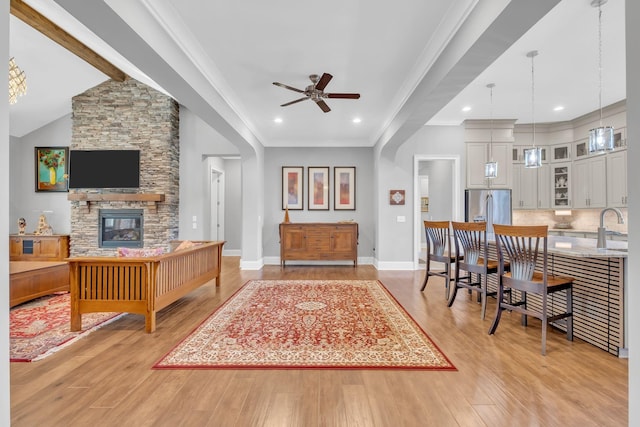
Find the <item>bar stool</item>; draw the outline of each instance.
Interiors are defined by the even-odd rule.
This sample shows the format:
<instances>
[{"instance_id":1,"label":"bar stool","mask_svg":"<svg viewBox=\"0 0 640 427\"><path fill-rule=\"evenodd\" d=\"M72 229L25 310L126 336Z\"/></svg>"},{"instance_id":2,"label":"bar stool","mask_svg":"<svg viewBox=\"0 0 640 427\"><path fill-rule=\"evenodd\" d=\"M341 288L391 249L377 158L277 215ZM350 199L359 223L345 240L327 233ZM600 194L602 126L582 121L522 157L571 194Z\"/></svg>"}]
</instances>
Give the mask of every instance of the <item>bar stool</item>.
<instances>
[{"instance_id":1,"label":"bar stool","mask_svg":"<svg viewBox=\"0 0 640 427\"><path fill-rule=\"evenodd\" d=\"M449 292L449 284L453 279L451 276L451 266L456 260L456 255L451 253L450 225L450 221L424 221L427 245L426 264L426 272L421 291L425 289L430 276L437 276L445 279L445 298L448 298ZM440 262L444 264L444 272L434 271L431 270L431 262Z\"/></svg>"},{"instance_id":2,"label":"bar stool","mask_svg":"<svg viewBox=\"0 0 640 427\"><path fill-rule=\"evenodd\" d=\"M476 292L481 303L481 317L484 321L486 310L487 296L495 296L498 292L488 292L487 283L489 274L496 274L498 270L498 261L489 259L488 252L488 245L486 239L486 222L452 222L457 260L455 265L454 286L449 295L448 307L451 307L455 300L458 289L463 288ZM475 273L477 280L472 280ZM504 269L509 269L507 264Z\"/></svg>"},{"instance_id":3,"label":"bar stool","mask_svg":"<svg viewBox=\"0 0 640 427\"><path fill-rule=\"evenodd\" d=\"M565 323L567 340L573 341L572 287L574 278L570 277L553 275L548 272L547 254L548 226L514 226L493 224L498 253L498 306L493 324L489 330L489 334L494 334L499 323L502 311L507 310L522 313L522 325L527 326L527 316L532 316L542 320L542 355L546 355L546 339L548 323L560 320ZM549 313L548 296L565 290L566 298L566 309L556 314ZM527 305L527 297L529 293L539 295L541 299L540 310ZM520 300L513 302L504 300L504 293L506 289L520 291ZM510 272L505 272L504 265L507 259L510 263ZM540 249L542 249L542 260L540 261Z\"/></svg>"}]
</instances>

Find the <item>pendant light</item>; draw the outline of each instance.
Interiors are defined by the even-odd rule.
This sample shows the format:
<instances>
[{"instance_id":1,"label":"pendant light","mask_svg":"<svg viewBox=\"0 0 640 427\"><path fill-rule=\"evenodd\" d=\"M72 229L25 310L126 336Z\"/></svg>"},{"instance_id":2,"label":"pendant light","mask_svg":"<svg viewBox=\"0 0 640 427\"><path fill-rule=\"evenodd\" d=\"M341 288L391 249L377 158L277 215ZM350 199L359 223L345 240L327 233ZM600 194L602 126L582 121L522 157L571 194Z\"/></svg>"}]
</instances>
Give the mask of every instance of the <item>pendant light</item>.
<instances>
[{"instance_id":1,"label":"pendant light","mask_svg":"<svg viewBox=\"0 0 640 427\"><path fill-rule=\"evenodd\" d=\"M493 136L493 87L495 87L495 83L489 83L486 87L490 89L490 115L491 119L490 126L491 126L490 133L489 156L489 161L485 163L485 179L493 179L497 178L498 168L497 162L493 160L492 150Z\"/></svg>"},{"instance_id":2,"label":"pendant light","mask_svg":"<svg viewBox=\"0 0 640 427\"><path fill-rule=\"evenodd\" d=\"M600 114L599 127L589 130L589 153L601 152L614 149L614 129L610 126L603 126L602 123L602 13L601 6L607 2L607 0L594 0L590 3L592 7L598 7L598 61L599 83L599 110Z\"/></svg>"},{"instance_id":3,"label":"pendant light","mask_svg":"<svg viewBox=\"0 0 640 427\"><path fill-rule=\"evenodd\" d=\"M536 147L535 140L535 90L534 59L538 54L538 50L532 50L525 55L531 59L531 78L532 86L531 84L532 118L532 148L524 149L524 164L525 168L536 168L541 167L541 147Z\"/></svg>"}]
</instances>

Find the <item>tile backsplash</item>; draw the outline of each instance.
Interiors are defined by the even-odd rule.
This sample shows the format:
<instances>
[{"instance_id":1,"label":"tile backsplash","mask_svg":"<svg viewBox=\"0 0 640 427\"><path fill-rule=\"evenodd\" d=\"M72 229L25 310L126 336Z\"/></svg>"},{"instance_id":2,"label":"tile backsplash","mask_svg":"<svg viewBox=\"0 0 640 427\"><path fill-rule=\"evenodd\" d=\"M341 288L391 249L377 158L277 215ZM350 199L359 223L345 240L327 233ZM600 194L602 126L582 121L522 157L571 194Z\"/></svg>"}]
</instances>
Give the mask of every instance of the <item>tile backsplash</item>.
<instances>
[{"instance_id":1,"label":"tile backsplash","mask_svg":"<svg viewBox=\"0 0 640 427\"><path fill-rule=\"evenodd\" d=\"M566 222L570 222L573 230L589 232L596 232L599 226L601 209L573 209L570 216L556 216L554 210L513 210L513 225L522 225L547 224L552 230L557 223ZM612 212L606 212L604 219L604 224L607 230L619 232L626 234L628 229L628 208L621 208L625 222L624 224L618 224L616 215Z\"/></svg>"}]
</instances>

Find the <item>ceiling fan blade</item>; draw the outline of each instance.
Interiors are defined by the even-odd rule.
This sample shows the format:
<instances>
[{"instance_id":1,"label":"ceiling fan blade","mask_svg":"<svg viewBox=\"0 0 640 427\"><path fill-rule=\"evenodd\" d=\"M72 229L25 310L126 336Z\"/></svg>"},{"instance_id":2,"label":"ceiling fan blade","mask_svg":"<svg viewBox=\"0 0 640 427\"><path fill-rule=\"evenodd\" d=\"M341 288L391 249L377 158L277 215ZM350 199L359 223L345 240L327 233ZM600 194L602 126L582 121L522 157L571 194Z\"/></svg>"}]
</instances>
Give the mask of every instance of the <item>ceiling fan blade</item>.
<instances>
[{"instance_id":1,"label":"ceiling fan blade","mask_svg":"<svg viewBox=\"0 0 640 427\"><path fill-rule=\"evenodd\" d=\"M287 85L277 82L273 82L274 85L288 89L296 92L303 93L304 93L304 91Z\"/></svg>"},{"instance_id":2,"label":"ceiling fan blade","mask_svg":"<svg viewBox=\"0 0 640 427\"><path fill-rule=\"evenodd\" d=\"M330 93L328 94L324 94L325 97L329 98L350 99L358 99L360 98L360 94L356 93Z\"/></svg>"},{"instance_id":3,"label":"ceiling fan blade","mask_svg":"<svg viewBox=\"0 0 640 427\"><path fill-rule=\"evenodd\" d=\"M326 113L330 111L332 111L331 110L327 104L323 101L322 100L318 100L314 102Z\"/></svg>"},{"instance_id":4,"label":"ceiling fan blade","mask_svg":"<svg viewBox=\"0 0 640 427\"><path fill-rule=\"evenodd\" d=\"M295 100L281 105L281 107L287 106L295 103L303 101L309 99L309 98L305 96L305 97L300 98Z\"/></svg>"},{"instance_id":5,"label":"ceiling fan blade","mask_svg":"<svg viewBox=\"0 0 640 427\"><path fill-rule=\"evenodd\" d=\"M324 72L320 79L315 86L316 89L322 91L333 77L332 75Z\"/></svg>"}]
</instances>

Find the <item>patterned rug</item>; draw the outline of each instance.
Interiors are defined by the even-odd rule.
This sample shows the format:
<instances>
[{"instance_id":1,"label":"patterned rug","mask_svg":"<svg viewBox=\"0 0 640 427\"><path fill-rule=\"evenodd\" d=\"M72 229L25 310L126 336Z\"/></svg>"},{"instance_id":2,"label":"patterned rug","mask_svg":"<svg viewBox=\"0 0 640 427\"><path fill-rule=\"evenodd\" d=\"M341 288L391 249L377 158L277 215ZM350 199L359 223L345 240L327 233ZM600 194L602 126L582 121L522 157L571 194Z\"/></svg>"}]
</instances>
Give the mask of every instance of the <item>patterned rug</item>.
<instances>
[{"instance_id":1,"label":"patterned rug","mask_svg":"<svg viewBox=\"0 0 640 427\"><path fill-rule=\"evenodd\" d=\"M10 310L10 362L29 362L42 359L69 345L109 322L123 315L119 313L91 313L82 315L82 330L77 332L70 332L70 293L42 297L15 307Z\"/></svg>"},{"instance_id":2,"label":"patterned rug","mask_svg":"<svg viewBox=\"0 0 640 427\"><path fill-rule=\"evenodd\" d=\"M254 280L247 283L172 350L154 365L155 369L193 369L250 368L301 369L310 368L349 369L398 369L457 370L452 364L379 281L370 280L316 281L284 280Z\"/></svg>"}]
</instances>

